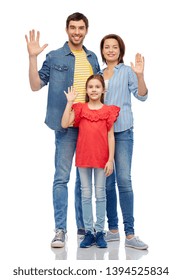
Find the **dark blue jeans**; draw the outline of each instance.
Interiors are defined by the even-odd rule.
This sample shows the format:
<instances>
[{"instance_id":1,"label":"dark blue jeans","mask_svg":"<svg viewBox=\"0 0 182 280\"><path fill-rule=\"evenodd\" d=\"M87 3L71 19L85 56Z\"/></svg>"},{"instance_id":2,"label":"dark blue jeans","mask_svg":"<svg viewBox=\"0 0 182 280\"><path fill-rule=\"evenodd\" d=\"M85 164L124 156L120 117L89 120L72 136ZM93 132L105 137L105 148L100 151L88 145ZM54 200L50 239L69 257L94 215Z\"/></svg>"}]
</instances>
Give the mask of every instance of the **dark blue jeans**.
<instances>
[{"instance_id":1,"label":"dark blue jeans","mask_svg":"<svg viewBox=\"0 0 182 280\"><path fill-rule=\"evenodd\" d=\"M106 208L107 212L108 226L110 230L114 229L118 229L117 203L116 188L116 183L117 183L119 194L119 200L123 218L124 227L125 235L134 234L134 228L133 205L133 194L131 178L131 168L133 149L133 130L132 128L122 132L115 132L115 172L108 177L106 181L106 193L107 201Z\"/></svg>"}]
</instances>

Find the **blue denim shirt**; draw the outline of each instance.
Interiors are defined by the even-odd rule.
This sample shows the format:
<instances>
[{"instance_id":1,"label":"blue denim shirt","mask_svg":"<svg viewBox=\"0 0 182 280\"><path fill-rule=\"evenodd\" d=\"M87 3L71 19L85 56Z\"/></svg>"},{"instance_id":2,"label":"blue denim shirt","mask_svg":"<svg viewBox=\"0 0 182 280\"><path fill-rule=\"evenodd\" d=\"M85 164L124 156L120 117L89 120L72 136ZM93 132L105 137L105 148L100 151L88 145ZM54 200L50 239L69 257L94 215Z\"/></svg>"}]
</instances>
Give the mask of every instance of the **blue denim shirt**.
<instances>
[{"instance_id":1,"label":"blue denim shirt","mask_svg":"<svg viewBox=\"0 0 182 280\"><path fill-rule=\"evenodd\" d=\"M41 69L39 70L39 74L41 81L41 85L42 87L49 84L48 92L47 109L45 121L49 128L58 131L62 130L61 125L61 120L67 101L64 92L68 90L68 87L72 86L74 82L74 74L75 58L68 45L66 41L62 48L50 52L46 55L46 59L43 64ZM93 73L96 74L100 69L97 57L94 53L88 50L83 46L84 51L86 52L87 58L93 69Z\"/></svg>"}]
</instances>

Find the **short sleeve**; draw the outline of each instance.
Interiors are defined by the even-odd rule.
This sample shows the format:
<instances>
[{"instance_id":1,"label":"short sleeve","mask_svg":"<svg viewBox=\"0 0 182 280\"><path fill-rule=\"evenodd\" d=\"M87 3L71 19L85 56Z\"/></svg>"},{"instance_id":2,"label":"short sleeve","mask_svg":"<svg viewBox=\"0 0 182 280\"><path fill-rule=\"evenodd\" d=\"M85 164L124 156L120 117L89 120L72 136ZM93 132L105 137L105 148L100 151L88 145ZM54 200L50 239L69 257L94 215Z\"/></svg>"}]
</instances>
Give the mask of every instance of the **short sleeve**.
<instances>
[{"instance_id":1,"label":"short sleeve","mask_svg":"<svg viewBox=\"0 0 182 280\"><path fill-rule=\"evenodd\" d=\"M74 110L75 116L74 122L73 125L74 127L78 127L81 119L81 115L83 104L84 103L79 103L81 102L77 103L76 103L72 105L72 109Z\"/></svg>"},{"instance_id":2,"label":"short sleeve","mask_svg":"<svg viewBox=\"0 0 182 280\"><path fill-rule=\"evenodd\" d=\"M120 107L113 105L111 105L107 107L109 107L109 115L107 119L107 127L108 131L110 130L114 123L117 119L118 115L119 117Z\"/></svg>"}]
</instances>

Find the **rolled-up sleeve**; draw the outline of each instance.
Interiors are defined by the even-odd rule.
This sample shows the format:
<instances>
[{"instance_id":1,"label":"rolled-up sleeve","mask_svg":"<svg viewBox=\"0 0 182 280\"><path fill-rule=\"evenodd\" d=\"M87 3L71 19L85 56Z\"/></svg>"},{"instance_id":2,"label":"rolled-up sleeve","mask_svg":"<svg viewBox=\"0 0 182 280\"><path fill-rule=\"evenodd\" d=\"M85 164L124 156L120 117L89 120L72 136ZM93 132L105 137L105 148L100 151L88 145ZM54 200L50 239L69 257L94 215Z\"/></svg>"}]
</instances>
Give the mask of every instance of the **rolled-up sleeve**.
<instances>
[{"instance_id":1,"label":"rolled-up sleeve","mask_svg":"<svg viewBox=\"0 0 182 280\"><path fill-rule=\"evenodd\" d=\"M137 99L141 101L145 101L148 97L148 91L147 89L146 95L142 96L138 94L138 80L136 75L133 70L129 67L128 68L128 72L129 82L128 80L129 84L129 89Z\"/></svg>"},{"instance_id":2,"label":"rolled-up sleeve","mask_svg":"<svg viewBox=\"0 0 182 280\"><path fill-rule=\"evenodd\" d=\"M46 59L43 64L41 69L38 71L40 79L41 79L41 85L42 87L48 84L50 76L50 58L48 53L46 56Z\"/></svg>"}]
</instances>

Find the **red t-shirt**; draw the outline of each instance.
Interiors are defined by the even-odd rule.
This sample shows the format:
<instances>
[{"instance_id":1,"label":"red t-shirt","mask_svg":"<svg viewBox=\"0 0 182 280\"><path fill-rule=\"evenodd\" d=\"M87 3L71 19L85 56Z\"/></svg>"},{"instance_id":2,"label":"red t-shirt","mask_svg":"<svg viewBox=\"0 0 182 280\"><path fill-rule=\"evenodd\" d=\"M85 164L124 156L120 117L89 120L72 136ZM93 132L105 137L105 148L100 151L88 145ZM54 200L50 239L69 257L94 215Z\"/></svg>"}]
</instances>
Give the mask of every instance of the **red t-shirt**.
<instances>
[{"instance_id":1,"label":"red t-shirt","mask_svg":"<svg viewBox=\"0 0 182 280\"><path fill-rule=\"evenodd\" d=\"M108 132L116 120L119 114L120 108L116 106L112 105L108 106L103 104L102 108L97 110L92 110L88 108L88 103L77 103L72 106L74 110L75 114L74 126L79 128L79 133L77 142L76 153L76 166L81 167L104 168L108 160L109 155L108 144Z\"/></svg>"}]
</instances>

